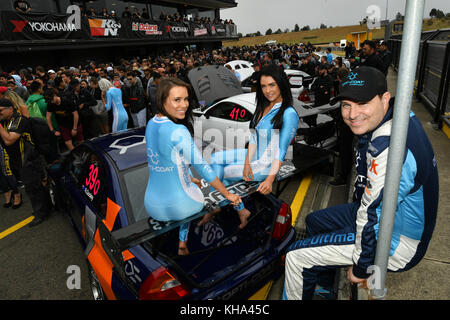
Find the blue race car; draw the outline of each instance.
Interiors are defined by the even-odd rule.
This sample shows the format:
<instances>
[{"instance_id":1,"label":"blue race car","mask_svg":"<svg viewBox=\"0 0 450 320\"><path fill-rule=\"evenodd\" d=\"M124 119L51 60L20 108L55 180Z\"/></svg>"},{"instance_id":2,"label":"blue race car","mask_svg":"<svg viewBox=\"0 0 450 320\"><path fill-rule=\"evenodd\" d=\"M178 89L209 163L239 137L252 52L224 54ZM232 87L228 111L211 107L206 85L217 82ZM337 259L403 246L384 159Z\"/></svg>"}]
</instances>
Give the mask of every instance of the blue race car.
<instances>
[{"instance_id":1,"label":"blue race car","mask_svg":"<svg viewBox=\"0 0 450 320\"><path fill-rule=\"evenodd\" d=\"M278 276L283 270L282 257L288 247L295 239L295 232L292 226L290 207L272 194L265 196L255 191L258 183L240 182L229 187L233 192L241 195L246 206L252 213L247 226L242 231L238 228L240 221L232 206L227 204L218 192L209 190L209 186L202 180L206 206L203 211L183 221L160 222L149 217L144 208L144 197L148 176L148 170L145 146L145 128L138 128L121 133L102 136L82 143L66 156L63 162L50 168L50 191L57 207L67 213L81 240L88 263L90 280L95 299L246 299L264 285L268 280ZM178 227L189 220L190 224L188 247L190 252L189 256L178 256ZM223 209L214 219L201 227L196 227L203 214L220 205ZM295 167L287 165L280 170L281 177L288 177Z\"/></svg>"}]
</instances>

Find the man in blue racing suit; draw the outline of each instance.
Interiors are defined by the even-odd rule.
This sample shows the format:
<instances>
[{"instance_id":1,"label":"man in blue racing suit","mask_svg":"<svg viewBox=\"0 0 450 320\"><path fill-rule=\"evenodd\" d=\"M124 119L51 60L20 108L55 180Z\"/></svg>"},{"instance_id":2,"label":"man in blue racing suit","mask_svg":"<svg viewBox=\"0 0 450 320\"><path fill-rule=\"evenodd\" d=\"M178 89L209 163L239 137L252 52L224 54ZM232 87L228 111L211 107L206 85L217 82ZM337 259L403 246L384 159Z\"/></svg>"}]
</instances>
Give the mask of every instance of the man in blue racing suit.
<instances>
[{"instance_id":1,"label":"man in blue racing suit","mask_svg":"<svg viewBox=\"0 0 450 320\"><path fill-rule=\"evenodd\" d=\"M353 203L340 205L313 212L306 217L306 226L309 238L297 241L291 245L286 256L286 272L283 299L312 299L317 284L332 293L327 297L333 297L332 287L336 268L350 265L347 276L352 283L361 282L371 275L369 266L374 265L380 218L393 114L393 102L387 89L386 79L381 71L371 67L362 67L351 72L341 84L340 93L336 100L341 100L341 110L344 121L358 138L356 157L356 177ZM389 271L399 272L408 270L416 265L424 256L431 238L436 221L439 188L437 166L432 147L419 121L411 111L402 170L388 266Z\"/></svg>"}]
</instances>

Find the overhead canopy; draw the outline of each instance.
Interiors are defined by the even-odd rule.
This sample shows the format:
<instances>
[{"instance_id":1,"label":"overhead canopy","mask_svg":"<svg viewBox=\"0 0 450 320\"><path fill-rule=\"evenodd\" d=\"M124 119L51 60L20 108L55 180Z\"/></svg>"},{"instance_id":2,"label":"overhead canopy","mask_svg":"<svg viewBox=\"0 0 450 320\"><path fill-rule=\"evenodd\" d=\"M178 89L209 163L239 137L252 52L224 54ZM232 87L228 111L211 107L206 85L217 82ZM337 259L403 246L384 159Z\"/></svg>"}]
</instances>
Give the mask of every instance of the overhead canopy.
<instances>
[{"instance_id":1,"label":"overhead canopy","mask_svg":"<svg viewBox=\"0 0 450 320\"><path fill-rule=\"evenodd\" d=\"M170 2L180 4L186 4L186 5L202 7L213 9L230 8L236 7L237 3L233 0L165 0L165 2Z\"/></svg>"},{"instance_id":2,"label":"overhead canopy","mask_svg":"<svg viewBox=\"0 0 450 320\"><path fill-rule=\"evenodd\" d=\"M218 9L233 8L237 6L237 3L233 0L162 0L158 1L142 0L135 0L132 2L145 3L149 3L153 4L162 5L172 3L178 5L184 5L192 7L206 8L211 9Z\"/></svg>"}]
</instances>

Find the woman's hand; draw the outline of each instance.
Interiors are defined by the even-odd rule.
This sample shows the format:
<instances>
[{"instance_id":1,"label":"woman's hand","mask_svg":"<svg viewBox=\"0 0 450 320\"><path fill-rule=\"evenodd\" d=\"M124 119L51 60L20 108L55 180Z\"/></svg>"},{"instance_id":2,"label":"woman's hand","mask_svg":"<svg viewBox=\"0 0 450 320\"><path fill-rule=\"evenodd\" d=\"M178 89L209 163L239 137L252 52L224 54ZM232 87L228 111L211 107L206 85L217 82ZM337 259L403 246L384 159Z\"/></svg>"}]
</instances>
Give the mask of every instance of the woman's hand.
<instances>
[{"instance_id":1,"label":"woman's hand","mask_svg":"<svg viewBox=\"0 0 450 320\"><path fill-rule=\"evenodd\" d=\"M264 195L268 194L272 192L272 188L273 180L272 176L268 176L258 187L257 191Z\"/></svg>"},{"instance_id":2,"label":"woman's hand","mask_svg":"<svg viewBox=\"0 0 450 320\"><path fill-rule=\"evenodd\" d=\"M195 184L201 189L202 187L201 181L198 179L191 176L191 181Z\"/></svg>"},{"instance_id":3,"label":"woman's hand","mask_svg":"<svg viewBox=\"0 0 450 320\"><path fill-rule=\"evenodd\" d=\"M251 167L252 166L248 163L245 163L244 165L243 176L243 180L246 181L252 181L254 178L253 173Z\"/></svg>"},{"instance_id":4,"label":"woman's hand","mask_svg":"<svg viewBox=\"0 0 450 320\"><path fill-rule=\"evenodd\" d=\"M241 197L238 195L232 193L228 193L226 197L233 205L237 205L242 202Z\"/></svg>"}]
</instances>

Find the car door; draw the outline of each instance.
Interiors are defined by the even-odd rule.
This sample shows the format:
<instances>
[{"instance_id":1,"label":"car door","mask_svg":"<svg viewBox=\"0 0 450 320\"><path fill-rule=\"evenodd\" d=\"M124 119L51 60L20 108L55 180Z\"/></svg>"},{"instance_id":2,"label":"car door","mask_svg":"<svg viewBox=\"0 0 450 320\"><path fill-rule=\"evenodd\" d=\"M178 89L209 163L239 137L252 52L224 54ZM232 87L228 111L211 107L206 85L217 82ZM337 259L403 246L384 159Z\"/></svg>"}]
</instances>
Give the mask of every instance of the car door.
<instances>
[{"instance_id":1,"label":"car door","mask_svg":"<svg viewBox=\"0 0 450 320\"><path fill-rule=\"evenodd\" d=\"M208 110L205 114L205 119L203 122L203 134L204 140L227 149L241 148L246 144L237 137L248 130L250 119L254 115L239 103L228 101L224 102L219 102Z\"/></svg>"},{"instance_id":2,"label":"car door","mask_svg":"<svg viewBox=\"0 0 450 320\"><path fill-rule=\"evenodd\" d=\"M66 160L65 166L68 173L65 180L65 188L67 192L69 214L77 229L86 241L88 240L95 230L90 230L95 228L96 221L99 219L104 219L106 215L107 199L107 171L103 162L96 152L86 145L80 145L71 152Z\"/></svg>"}]
</instances>

